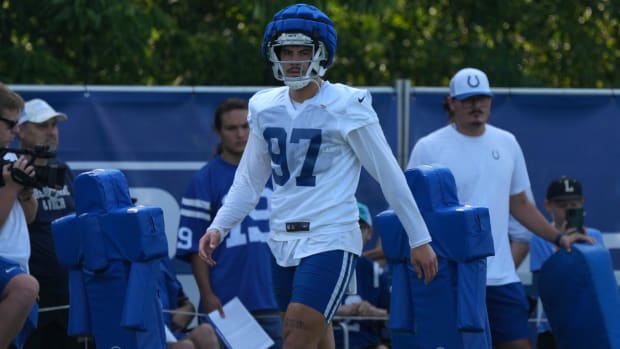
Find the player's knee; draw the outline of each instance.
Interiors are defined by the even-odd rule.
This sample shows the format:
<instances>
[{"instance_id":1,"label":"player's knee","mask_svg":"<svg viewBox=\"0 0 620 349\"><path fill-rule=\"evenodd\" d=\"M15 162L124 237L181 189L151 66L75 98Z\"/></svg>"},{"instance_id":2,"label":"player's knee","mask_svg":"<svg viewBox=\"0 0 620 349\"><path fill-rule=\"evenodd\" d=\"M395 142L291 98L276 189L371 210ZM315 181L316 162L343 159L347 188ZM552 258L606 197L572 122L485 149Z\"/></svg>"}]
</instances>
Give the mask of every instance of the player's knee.
<instances>
[{"instance_id":1,"label":"player's knee","mask_svg":"<svg viewBox=\"0 0 620 349\"><path fill-rule=\"evenodd\" d=\"M219 340L212 326L208 324L203 323L191 331L189 336L193 343L194 342L197 349L204 349L219 348Z\"/></svg>"},{"instance_id":2,"label":"player's knee","mask_svg":"<svg viewBox=\"0 0 620 349\"><path fill-rule=\"evenodd\" d=\"M285 348L312 348L316 347L322 338L327 328L327 323L322 314L308 306L298 303L290 303L283 321L283 340Z\"/></svg>"},{"instance_id":3,"label":"player's knee","mask_svg":"<svg viewBox=\"0 0 620 349\"><path fill-rule=\"evenodd\" d=\"M39 284L35 278L27 274L21 274L16 276L11 280L7 286L7 292L8 296L14 301L19 303L25 306L32 306L36 300L38 296L39 290Z\"/></svg>"},{"instance_id":4,"label":"player's knee","mask_svg":"<svg viewBox=\"0 0 620 349\"><path fill-rule=\"evenodd\" d=\"M211 340L217 340L217 337L211 325L203 323L191 331L190 336L192 338L198 338L204 340L208 339Z\"/></svg>"},{"instance_id":5,"label":"player's knee","mask_svg":"<svg viewBox=\"0 0 620 349\"><path fill-rule=\"evenodd\" d=\"M215 332L212 327L211 325L204 323L194 329L192 332L196 331L196 335L201 337L202 338L209 338L215 336Z\"/></svg>"}]
</instances>

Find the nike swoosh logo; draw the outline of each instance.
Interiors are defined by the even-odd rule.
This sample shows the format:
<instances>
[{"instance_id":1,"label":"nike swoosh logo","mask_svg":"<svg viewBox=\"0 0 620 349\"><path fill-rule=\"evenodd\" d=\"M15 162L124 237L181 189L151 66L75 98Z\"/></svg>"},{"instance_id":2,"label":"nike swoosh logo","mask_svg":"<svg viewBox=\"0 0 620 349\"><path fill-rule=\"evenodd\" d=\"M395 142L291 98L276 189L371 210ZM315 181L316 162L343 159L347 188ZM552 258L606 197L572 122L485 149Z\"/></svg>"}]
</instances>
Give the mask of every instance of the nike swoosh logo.
<instances>
[{"instance_id":1,"label":"nike swoosh logo","mask_svg":"<svg viewBox=\"0 0 620 349\"><path fill-rule=\"evenodd\" d=\"M365 96L358 98L358 102L361 103L364 101L365 97Z\"/></svg>"},{"instance_id":2,"label":"nike swoosh logo","mask_svg":"<svg viewBox=\"0 0 620 349\"><path fill-rule=\"evenodd\" d=\"M5 273L7 273L7 274L13 271L14 270L20 268L18 267L13 267L5 269Z\"/></svg>"}]
</instances>

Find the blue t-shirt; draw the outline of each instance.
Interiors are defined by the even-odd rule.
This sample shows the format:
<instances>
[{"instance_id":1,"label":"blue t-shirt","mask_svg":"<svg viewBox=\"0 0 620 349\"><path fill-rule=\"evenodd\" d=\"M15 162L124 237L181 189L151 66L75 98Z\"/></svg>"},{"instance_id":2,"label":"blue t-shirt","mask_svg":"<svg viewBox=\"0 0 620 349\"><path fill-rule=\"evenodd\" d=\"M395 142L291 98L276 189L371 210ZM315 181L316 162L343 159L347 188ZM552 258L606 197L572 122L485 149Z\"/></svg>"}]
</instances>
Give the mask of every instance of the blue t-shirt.
<instances>
[{"instance_id":1,"label":"blue t-shirt","mask_svg":"<svg viewBox=\"0 0 620 349\"><path fill-rule=\"evenodd\" d=\"M263 192L257 206L238 226L234 227L214 252L213 257L218 264L210 269L210 278L211 288L223 304L237 296L249 311L278 309L273 290L271 271L270 249L266 243L269 232L269 197L272 191L269 184ZM176 257L187 262L191 255L197 253L199 241L215 216L231 186L237 166L226 162L219 155L194 174L181 203L181 214L177 239ZM199 311L203 311L201 304Z\"/></svg>"},{"instance_id":2,"label":"blue t-shirt","mask_svg":"<svg viewBox=\"0 0 620 349\"><path fill-rule=\"evenodd\" d=\"M556 245L536 235L534 235L530 241L530 270L535 273L539 271L544 263L556 250ZM551 328L543 311L540 316L541 320L538 325L538 332L541 333L551 331ZM600 231L595 229L586 227L586 234L595 238L598 243L604 246L603 238ZM537 280L536 275L533 279Z\"/></svg>"}]
</instances>

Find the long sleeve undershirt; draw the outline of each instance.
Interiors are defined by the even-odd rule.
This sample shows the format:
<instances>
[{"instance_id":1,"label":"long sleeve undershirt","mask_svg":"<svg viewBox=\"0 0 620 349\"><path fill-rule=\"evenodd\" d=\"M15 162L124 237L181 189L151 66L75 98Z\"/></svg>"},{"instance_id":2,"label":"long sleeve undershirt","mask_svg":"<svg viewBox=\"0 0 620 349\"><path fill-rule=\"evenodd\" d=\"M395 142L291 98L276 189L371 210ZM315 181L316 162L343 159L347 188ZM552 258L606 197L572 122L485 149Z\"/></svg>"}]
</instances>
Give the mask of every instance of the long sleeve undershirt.
<instances>
[{"instance_id":1,"label":"long sleeve undershirt","mask_svg":"<svg viewBox=\"0 0 620 349\"><path fill-rule=\"evenodd\" d=\"M348 136L348 142L364 167L380 185L387 202L399 218L408 236L410 247L417 247L431 241L430 235L411 193L408 188L404 175L391 151L379 124L375 123L351 131ZM251 132L247 145L236 173L233 185L228 194L224 204L220 209L209 229L217 229L222 235L222 240L232 227L240 223L251 211L257 203L261 193L271 173L271 160L266 144L263 139Z\"/></svg>"}]
</instances>

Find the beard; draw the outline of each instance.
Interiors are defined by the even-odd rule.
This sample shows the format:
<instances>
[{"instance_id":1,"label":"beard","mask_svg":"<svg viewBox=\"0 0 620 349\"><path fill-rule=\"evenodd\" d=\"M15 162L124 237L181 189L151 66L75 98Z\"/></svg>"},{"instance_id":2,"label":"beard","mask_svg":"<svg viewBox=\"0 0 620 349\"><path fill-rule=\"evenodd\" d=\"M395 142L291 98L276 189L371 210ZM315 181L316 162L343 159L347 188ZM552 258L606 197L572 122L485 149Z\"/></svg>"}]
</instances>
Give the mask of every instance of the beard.
<instances>
[{"instance_id":1,"label":"beard","mask_svg":"<svg viewBox=\"0 0 620 349\"><path fill-rule=\"evenodd\" d=\"M469 126L472 128L477 128L481 127L485 125L485 122L480 120L475 120L471 122L470 121Z\"/></svg>"}]
</instances>

